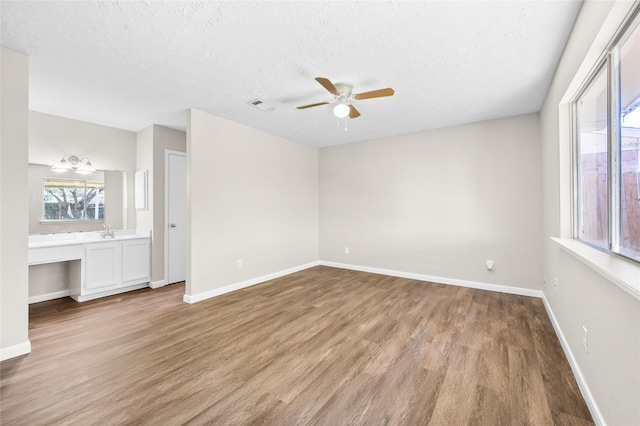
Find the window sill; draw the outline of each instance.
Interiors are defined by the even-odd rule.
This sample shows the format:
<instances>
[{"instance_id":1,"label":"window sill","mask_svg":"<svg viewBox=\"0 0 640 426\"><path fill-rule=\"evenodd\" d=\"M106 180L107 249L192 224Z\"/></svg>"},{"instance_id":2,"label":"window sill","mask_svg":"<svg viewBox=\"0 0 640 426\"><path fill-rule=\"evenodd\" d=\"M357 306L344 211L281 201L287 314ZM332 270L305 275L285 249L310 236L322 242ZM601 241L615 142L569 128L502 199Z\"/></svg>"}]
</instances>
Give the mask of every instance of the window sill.
<instances>
[{"instance_id":1,"label":"window sill","mask_svg":"<svg viewBox=\"0 0 640 426\"><path fill-rule=\"evenodd\" d=\"M599 273L635 298L640 300L640 266L617 256L598 250L574 239L564 238L552 238L551 239L567 252Z\"/></svg>"}]
</instances>

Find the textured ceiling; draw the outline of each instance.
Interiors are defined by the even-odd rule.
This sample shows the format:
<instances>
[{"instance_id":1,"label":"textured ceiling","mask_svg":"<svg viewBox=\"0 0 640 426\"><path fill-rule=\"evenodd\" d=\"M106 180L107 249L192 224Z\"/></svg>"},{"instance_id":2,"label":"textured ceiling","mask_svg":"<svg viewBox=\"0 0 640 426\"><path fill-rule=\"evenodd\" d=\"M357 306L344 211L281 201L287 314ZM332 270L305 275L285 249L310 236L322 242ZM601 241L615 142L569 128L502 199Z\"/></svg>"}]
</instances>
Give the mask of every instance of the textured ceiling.
<instances>
[{"instance_id":1,"label":"textured ceiling","mask_svg":"<svg viewBox=\"0 0 640 426\"><path fill-rule=\"evenodd\" d=\"M133 131L155 124L185 130L187 108L197 108L280 136L318 147L378 138L538 111L580 7L581 1L308 2L25 2L1 1L2 45L30 55L30 109ZM393 97L354 101L362 116L347 122L348 132L333 114L331 105L297 111L296 106L329 100L333 97L313 79L318 76L353 83L355 93L387 87L396 89ZM277 109L267 113L246 103L257 98Z\"/></svg>"}]
</instances>

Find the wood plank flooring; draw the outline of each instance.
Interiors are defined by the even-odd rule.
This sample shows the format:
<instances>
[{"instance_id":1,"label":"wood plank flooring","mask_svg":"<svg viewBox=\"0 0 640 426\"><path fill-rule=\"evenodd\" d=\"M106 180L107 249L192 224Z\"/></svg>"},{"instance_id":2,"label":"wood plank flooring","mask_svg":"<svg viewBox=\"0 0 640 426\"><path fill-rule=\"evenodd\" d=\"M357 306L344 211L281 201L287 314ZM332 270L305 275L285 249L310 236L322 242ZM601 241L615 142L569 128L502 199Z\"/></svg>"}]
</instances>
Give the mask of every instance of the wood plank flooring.
<instances>
[{"instance_id":1,"label":"wood plank flooring","mask_svg":"<svg viewBox=\"0 0 640 426\"><path fill-rule=\"evenodd\" d=\"M179 284L154 290L146 289L79 304L67 298L30 305L31 354L0 363L1 425L226 425L249 424L287 425L302 424L325 425L587 425L593 422L543 306L539 299L383 276L320 266L252 287L191 305L183 303L184 285Z\"/></svg>"}]
</instances>

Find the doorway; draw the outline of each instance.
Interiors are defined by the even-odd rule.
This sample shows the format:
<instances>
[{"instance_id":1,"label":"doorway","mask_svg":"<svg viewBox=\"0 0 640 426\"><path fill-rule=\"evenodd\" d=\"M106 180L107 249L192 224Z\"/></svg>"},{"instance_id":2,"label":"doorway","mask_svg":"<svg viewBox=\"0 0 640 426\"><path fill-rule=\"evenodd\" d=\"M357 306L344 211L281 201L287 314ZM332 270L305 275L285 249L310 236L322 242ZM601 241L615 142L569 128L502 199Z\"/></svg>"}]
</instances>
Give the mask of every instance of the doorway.
<instances>
[{"instance_id":1,"label":"doorway","mask_svg":"<svg viewBox=\"0 0 640 426\"><path fill-rule=\"evenodd\" d=\"M165 276L166 284L170 284L185 281L186 277L186 204L187 160L186 153L177 151L165 150Z\"/></svg>"}]
</instances>

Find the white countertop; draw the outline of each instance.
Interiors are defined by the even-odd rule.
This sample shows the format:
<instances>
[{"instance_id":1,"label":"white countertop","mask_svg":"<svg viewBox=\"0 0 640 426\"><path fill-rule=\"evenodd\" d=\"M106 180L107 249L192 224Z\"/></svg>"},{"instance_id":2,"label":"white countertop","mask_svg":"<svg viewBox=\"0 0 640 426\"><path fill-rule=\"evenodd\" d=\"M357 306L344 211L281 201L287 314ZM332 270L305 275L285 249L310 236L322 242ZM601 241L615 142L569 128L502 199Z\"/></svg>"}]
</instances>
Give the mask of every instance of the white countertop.
<instances>
[{"instance_id":1,"label":"white countertop","mask_svg":"<svg viewBox=\"0 0 640 426\"><path fill-rule=\"evenodd\" d=\"M102 237L102 231L82 232L76 232L49 234L29 235L28 240L28 245L29 249L45 247L53 247L102 242L106 242L133 239L148 238L151 236L150 230L138 229L132 229L130 230L117 230L113 231L115 237Z\"/></svg>"}]
</instances>

